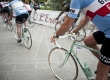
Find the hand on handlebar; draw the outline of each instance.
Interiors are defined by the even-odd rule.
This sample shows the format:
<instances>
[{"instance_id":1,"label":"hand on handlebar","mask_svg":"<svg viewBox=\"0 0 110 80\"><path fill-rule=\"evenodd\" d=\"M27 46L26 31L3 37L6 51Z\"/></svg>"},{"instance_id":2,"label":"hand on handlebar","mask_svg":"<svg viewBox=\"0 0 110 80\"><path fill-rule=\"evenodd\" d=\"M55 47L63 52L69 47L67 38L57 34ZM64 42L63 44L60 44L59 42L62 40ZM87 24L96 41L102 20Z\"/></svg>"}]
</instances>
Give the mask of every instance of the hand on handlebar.
<instances>
[{"instance_id":1,"label":"hand on handlebar","mask_svg":"<svg viewBox=\"0 0 110 80\"><path fill-rule=\"evenodd\" d=\"M55 43L58 38L59 37L57 37L53 35L51 37L51 42L55 44L57 43Z\"/></svg>"},{"instance_id":2,"label":"hand on handlebar","mask_svg":"<svg viewBox=\"0 0 110 80\"><path fill-rule=\"evenodd\" d=\"M75 34L79 33L74 29L71 29L73 30L69 33L71 34L75 33Z\"/></svg>"}]
</instances>

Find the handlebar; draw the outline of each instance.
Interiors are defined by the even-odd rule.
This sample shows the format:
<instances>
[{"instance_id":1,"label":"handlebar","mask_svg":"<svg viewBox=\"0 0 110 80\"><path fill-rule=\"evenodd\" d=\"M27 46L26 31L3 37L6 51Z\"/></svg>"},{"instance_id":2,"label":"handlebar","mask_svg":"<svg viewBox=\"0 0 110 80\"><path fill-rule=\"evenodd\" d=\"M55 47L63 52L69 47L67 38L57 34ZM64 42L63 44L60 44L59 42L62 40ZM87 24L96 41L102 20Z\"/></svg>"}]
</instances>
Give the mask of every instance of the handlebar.
<instances>
[{"instance_id":1,"label":"handlebar","mask_svg":"<svg viewBox=\"0 0 110 80\"><path fill-rule=\"evenodd\" d=\"M69 36L73 36L74 37L74 41L76 41L76 37L77 38L75 34L76 33L71 33L73 34L69 34L64 36L59 36L59 38L65 38ZM61 47L57 42L57 40L55 43L57 47L61 48Z\"/></svg>"},{"instance_id":2,"label":"handlebar","mask_svg":"<svg viewBox=\"0 0 110 80\"><path fill-rule=\"evenodd\" d=\"M71 36L75 37L73 38L76 39L76 34L74 33L70 34L61 36L58 37L61 38L65 38Z\"/></svg>"}]
</instances>

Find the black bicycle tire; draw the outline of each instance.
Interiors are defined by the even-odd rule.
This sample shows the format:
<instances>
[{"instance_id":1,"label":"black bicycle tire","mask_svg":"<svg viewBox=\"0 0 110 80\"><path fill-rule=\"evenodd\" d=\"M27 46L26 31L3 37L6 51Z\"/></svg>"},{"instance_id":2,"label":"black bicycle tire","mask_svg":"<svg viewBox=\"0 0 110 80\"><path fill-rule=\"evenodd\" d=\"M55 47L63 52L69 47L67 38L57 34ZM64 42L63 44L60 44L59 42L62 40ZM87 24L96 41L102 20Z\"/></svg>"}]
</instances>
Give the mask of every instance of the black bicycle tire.
<instances>
[{"instance_id":1,"label":"black bicycle tire","mask_svg":"<svg viewBox=\"0 0 110 80\"><path fill-rule=\"evenodd\" d=\"M48 60L49 66L52 72L58 80L62 79L60 78L59 77L56 73L55 75L55 73L51 67L50 62L50 57L53 51L57 49L61 49L62 50L67 51L67 50L63 48L56 47L52 49L51 49L50 53L49 51ZM77 63L75 59L72 55L71 53L70 55L75 65L76 69L76 73L74 78L72 79L75 80L76 80L78 76L78 67ZM69 74L68 73L68 75L69 75Z\"/></svg>"},{"instance_id":2,"label":"black bicycle tire","mask_svg":"<svg viewBox=\"0 0 110 80\"><path fill-rule=\"evenodd\" d=\"M28 47L24 41L24 43L26 47L26 48L30 49L32 46L32 38L30 32L27 28L23 28L27 31L25 32L28 32L30 36L31 42L30 46Z\"/></svg>"}]
</instances>

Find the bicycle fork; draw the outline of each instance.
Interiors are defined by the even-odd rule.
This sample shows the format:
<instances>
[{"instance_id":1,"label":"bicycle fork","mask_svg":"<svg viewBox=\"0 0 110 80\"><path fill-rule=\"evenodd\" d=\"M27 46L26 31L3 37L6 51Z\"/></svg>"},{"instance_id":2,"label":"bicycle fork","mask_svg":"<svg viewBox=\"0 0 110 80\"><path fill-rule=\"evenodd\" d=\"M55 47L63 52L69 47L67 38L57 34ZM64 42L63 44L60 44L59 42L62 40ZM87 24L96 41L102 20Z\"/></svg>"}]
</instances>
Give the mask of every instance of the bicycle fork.
<instances>
[{"instance_id":1,"label":"bicycle fork","mask_svg":"<svg viewBox=\"0 0 110 80\"><path fill-rule=\"evenodd\" d=\"M64 60L60 66L59 66L61 69L61 66L64 66L64 63L65 65L68 60L71 53L69 50L65 52L66 56Z\"/></svg>"}]
</instances>

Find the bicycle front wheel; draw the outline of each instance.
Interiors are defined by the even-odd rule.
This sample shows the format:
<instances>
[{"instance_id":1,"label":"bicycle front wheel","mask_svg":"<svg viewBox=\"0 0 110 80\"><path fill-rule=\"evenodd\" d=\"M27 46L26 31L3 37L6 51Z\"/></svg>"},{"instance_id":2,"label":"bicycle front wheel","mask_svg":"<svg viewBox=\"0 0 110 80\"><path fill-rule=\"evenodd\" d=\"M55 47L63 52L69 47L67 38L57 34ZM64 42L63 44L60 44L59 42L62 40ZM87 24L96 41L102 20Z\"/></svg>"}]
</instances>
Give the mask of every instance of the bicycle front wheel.
<instances>
[{"instance_id":1,"label":"bicycle front wheel","mask_svg":"<svg viewBox=\"0 0 110 80\"><path fill-rule=\"evenodd\" d=\"M66 56L68 52L66 49L62 48L61 48L56 47L52 49L49 54L48 58L49 66L52 72L55 76L57 79L62 80L76 80L78 75L78 67L76 62L74 58L70 53L70 55L67 62L66 61L63 66L62 63L63 63L66 57L67 60Z\"/></svg>"},{"instance_id":2,"label":"bicycle front wheel","mask_svg":"<svg viewBox=\"0 0 110 80\"><path fill-rule=\"evenodd\" d=\"M32 38L30 33L28 29L26 28L24 28L24 32L23 30L24 36L23 37L25 46L29 49L31 48L32 44Z\"/></svg>"}]
</instances>

